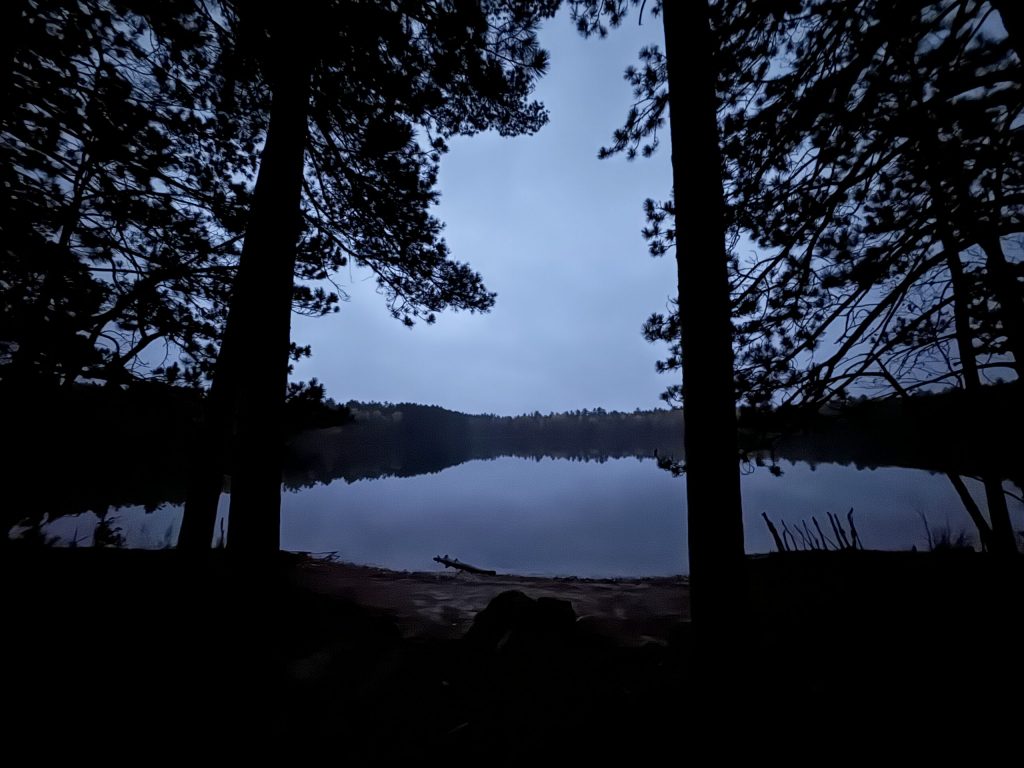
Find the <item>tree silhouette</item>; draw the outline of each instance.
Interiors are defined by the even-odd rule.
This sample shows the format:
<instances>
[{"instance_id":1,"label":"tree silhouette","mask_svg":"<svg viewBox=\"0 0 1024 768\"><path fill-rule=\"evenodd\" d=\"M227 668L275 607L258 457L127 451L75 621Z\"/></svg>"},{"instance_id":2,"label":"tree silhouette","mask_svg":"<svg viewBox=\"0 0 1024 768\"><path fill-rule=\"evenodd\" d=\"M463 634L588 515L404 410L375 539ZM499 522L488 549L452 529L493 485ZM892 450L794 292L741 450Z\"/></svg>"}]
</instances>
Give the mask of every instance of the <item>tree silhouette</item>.
<instances>
[{"instance_id":1,"label":"tree silhouette","mask_svg":"<svg viewBox=\"0 0 1024 768\"><path fill-rule=\"evenodd\" d=\"M669 109L675 205L664 211L674 216L679 305L677 324L681 349L683 415L693 619L713 674L728 675L732 648L744 610L743 540L733 370L731 311L725 236L726 230L722 165L717 121L718 97L716 87L718 54L710 25L708 5L704 2L674 2L654 3L650 12L663 15L666 45L664 54L653 46L640 51L644 69L627 69L626 77L633 85L637 101L610 147L601 150L601 157L618 153L652 155L658 147L660 130ZM585 34L603 34L624 19L629 3L573 2L578 29Z\"/></svg>"},{"instance_id":2,"label":"tree silhouette","mask_svg":"<svg viewBox=\"0 0 1024 768\"><path fill-rule=\"evenodd\" d=\"M183 547L209 547L226 452L229 456L232 492L228 548L267 555L279 549L282 412L289 360L289 322L298 262L319 265L305 276L324 277L350 259L373 270L395 316L408 324L448 307L487 311L495 299L469 267L450 260L436 220L429 213L439 160L449 136L494 128L508 135L536 131L547 118L542 106L528 100L534 78L546 68L546 55L537 48L534 30L539 20L552 14L559 3L506 0L481 6L422 1L392 6L337 1L284 9L225 3L221 10L235 42L231 56L223 60L249 76L248 86L267 91L271 104L266 138L224 338L210 392L207 438L203 440L182 531Z\"/></svg>"},{"instance_id":3,"label":"tree silhouette","mask_svg":"<svg viewBox=\"0 0 1024 768\"><path fill-rule=\"evenodd\" d=\"M1005 255L1005 237L1019 232L1021 162L1012 122L1020 107L1019 60L1010 56L1007 41L988 29L989 7L981 3L944 2L912 4L810 1L786 3L723 2L716 6L716 31L723 44L719 88L734 254L741 236L753 237L760 248L755 258L733 256L732 273L739 393L753 407L797 403L814 407L855 390L891 397L953 384L975 390L1002 370L1016 371L1022 336L1019 267ZM1008 550L1014 543L1000 481L989 477L986 484L998 546ZM659 254L672 244L674 232L661 226L671 207L648 202L650 249ZM678 343L678 317L654 314L644 328L648 338ZM650 65L635 78L641 84L662 82ZM679 367L677 345L661 368ZM964 484L951 477L959 493Z\"/></svg>"},{"instance_id":4,"label":"tree silhouette","mask_svg":"<svg viewBox=\"0 0 1024 768\"><path fill-rule=\"evenodd\" d=\"M849 387L901 396L950 384L978 393L985 375L1001 367L1018 373L1022 335L1019 269L1006 256L1002 237L1020 230L1020 209L1015 200L1023 168L1011 125L1021 105L1019 62L1009 55L1008 41L986 33L987 7L980 3L858 4L846 9L829 2L802 2L749 43L747 58L760 59L761 66L731 72L736 94L724 121L738 226L751 230L770 255L753 264L737 265L740 364L736 375L741 389L752 403L768 403L781 392L783 402L819 403L844 396ZM985 480L993 531L978 530L997 550L1016 551L1001 482L991 477ZM818 351L823 339L836 342L828 355ZM962 497L963 483L950 476Z\"/></svg>"},{"instance_id":5,"label":"tree silhouette","mask_svg":"<svg viewBox=\"0 0 1024 768\"><path fill-rule=\"evenodd\" d=\"M783 388L804 399L823 399L855 378L872 378L887 387L888 373L909 374L903 383L917 389L952 380L959 375L942 361L934 371L924 364L927 356L941 358L954 320L952 292L921 290L937 279L955 283L971 319L988 367L1006 366L1015 345L1019 297L1012 280L994 279L1009 268L997 238L1017 227L1011 192L1019 163L1002 120L1012 107L1015 88L986 90L1015 76L1004 46L974 34L979 18L959 14L952 17L907 6L857 9L852 25L827 13L831 4L807 3L797 21L777 29L769 47L776 50L782 40L800 39L789 65L781 54L770 59L783 70L745 95L762 104L755 109L739 102L725 119L738 225L758 234L760 245L777 251L736 278L743 283L737 309L751 320L737 339L749 354L740 369L742 390L754 399ZM814 351L818 328L840 321L845 326L837 351L814 365L816 375L802 376L801 354ZM976 301L971 292L988 291L989 301ZM985 96L970 98L972 88L986 89ZM1000 339L982 338L998 326ZM821 93L835 102L822 109ZM923 48L930 35L943 41ZM954 253L967 264L953 264Z\"/></svg>"},{"instance_id":6,"label":"tree silhouette","mask_svg":"<svg viewBox=\"0 0 1024 768\"><path fill-rule=\"evenodd\" d=\"M138 376L164 376L199 382L220 337L225 299L233 272L247 194L244 177L252 171L251 138L237 121L230 124L211 105L219 84L208 70L217 42L210 25L192 2L166 2L159 7L88 0L71 5L44 1L4 5L17 35L5 51L0 157L4 202L0 223L6 250L0 268L4 289L0 313L0 344L5 350L0 375L7 384L71 386L82 377L120 383ZM160 358L178 361L171 369L159 364Z\"/></svg>"}]
</instances>

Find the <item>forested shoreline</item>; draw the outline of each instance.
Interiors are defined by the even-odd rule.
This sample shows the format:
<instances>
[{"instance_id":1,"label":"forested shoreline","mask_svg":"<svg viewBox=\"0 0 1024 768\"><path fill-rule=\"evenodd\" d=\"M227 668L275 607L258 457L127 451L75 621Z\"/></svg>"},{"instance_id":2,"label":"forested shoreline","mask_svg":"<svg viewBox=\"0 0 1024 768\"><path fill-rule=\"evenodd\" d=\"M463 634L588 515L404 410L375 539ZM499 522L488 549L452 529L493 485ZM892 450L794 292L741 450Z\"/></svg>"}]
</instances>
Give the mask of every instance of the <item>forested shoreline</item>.
<instances>
[{"instance_id":1,"label":"forested shoreline","mask_svg":"<svg viewBox=\"0 0 1024 768\"><path fill-rule=\"evenodd\" d=\"M288 402L289 437L283 479L286 491L339 480L347 482L390 476L403 477L439 471L467 461L505 456L593 461L633 457L652 460L683 457L681 411L668 409L619 412L597 408L558 413L505 416L465 414L436 406L405 403L335 403L318 390L295 388ZM187 455L197 436L202 403L197 391L144 383L130 388L83 387L20 402L18 412L9 414L10 438L23 449L13 453L4 467L7 484L19 501L4 519L7 527L45 512L52 515L130 505L183 504L187 486ZM1020 484L1020 444L1013 425L1021 423L1019 384L988 387L980 399L959 391L884 401L856 400L822 409L742 409L739 416L743 453L750 461L777 467L786 460L854 465L858 467L901 466L940 472L952 468L969 475L994 468L1005 478Z\"/></svg>"},{"instance_id":2,"label":"forested shoreline","mask_svg":"<svg viewBox=\"0 0 1024 768\"><path fill-rule=\"evenodd\" d=\"M306 0L286 4L221 0L9 0L0 4L0 404L7 450L0 466L3 618L12 642L9 694L16 747L144 754L165 743L189 750L314 750L354 764L640 764L688 751L720 762L732 749L816 756L862 746L886 757L895 745L945 752L955 733L977 754L1019 752L1012 699L1020 692L1022 427L1024 416L1024 7L1008 0ZM651 613L629 624L638 648L615 648L594 620L621 619L634 596L620 584L604 616L578 615L569 599L527 595L517 587L469 606L474 622L456 642L406 636L387 607L371 610L315 563L282 551L282 493L332 482L415 475L502 456L594 462L633 456L656 466L629 486L626 465L571 467L588 480L524 502L482 503L487 491L535 490L512 473L452 484L472 517L444 518L453 505L406 482L419 527L388 514L390 482L335 490L366 491L382 547L445 545L455 531L482 530L500 551L541 544L560 558L601 538L643 570L649 546L688 547L687 618L651 630ZM930 550L872 551L836 515L862 478L792 471L794 499L827 509L836 539L804 520L799 553L777 533L743 473L787 474L786 461L917 468L941 475L932 506L959 505L977 531L934 537L920 508ZM388 342L370 314L350 312L331 331L366 343L352 348L292 322L338 313L358 281L370 284L379 318L412 329L451 311L485 315L473 336L449 325L420 349ZM457 396L501 410L533 403L657 403L656 390L620 374L643 366L668 374L661 410L471 415L428 404L333 402L313 370L336 391L457 403ZM588 39L638 30L618 104L596 53L548 90L570 46L553 25ZM166 505L164 552L130 550L112 509ZM659 161L661 173L626 191L622 175L602 187L565 159L578 150L597 159ZM631 249L612 236L622 224L639 229L651 256L672 260L660 276L608 269ZM92 540L47 535L51 520L92 510ZM461 582L450 593L416 598L451 629L455 602L474 592ZM748 558L745 527L761 513L779 553ZM305 550L336 549L322 520L299 514ZM568 111L583 118L551 145L531 138ZM573 511L584 526L531 527L525 508L541 516ZM456 189L476 198L461 218L445 205ZM635 512L656 506L654 479L672 526ZM585 484L608 504L570 506ZM310 491L325 519L343 505ZM465 150L471 170L445 176ZM632 345L594 320L631 330ZM884 488L886 516L903 489ZM658 350L641 357L641 336Z\"/></svg>"}]
</instances>

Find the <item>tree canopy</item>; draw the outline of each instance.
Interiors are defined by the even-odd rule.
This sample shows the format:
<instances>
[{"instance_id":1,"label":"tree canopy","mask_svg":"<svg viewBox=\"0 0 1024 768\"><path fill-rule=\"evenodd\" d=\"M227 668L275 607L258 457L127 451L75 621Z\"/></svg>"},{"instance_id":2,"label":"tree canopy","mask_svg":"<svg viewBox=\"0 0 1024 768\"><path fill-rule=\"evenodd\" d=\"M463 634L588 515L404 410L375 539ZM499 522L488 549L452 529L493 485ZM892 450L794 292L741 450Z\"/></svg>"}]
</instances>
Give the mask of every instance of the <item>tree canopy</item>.
<instances>
[{"instance_id":1,"label":"tree canopy","mask_svg":"<svg viewBox=\"0 0 1024 768\"><path fill-rule=\"evenodd\" d=\"M546 54L537 45L535 30L540 20L554 13L559 3L507 0L478 4L413 1L392 5L339 0L285 9L225 3L222 10L233 45L224 63L245 74L245 87L265 92L271 104L246 236L211 391L209 444L223 440L232 478L232 531L259 530L260 545L239 544L240 548L276 551L280 492L281 411L286 384L290 336L288 311L298 278L323 279L350 260L372 270L394 316L409 325L448 307L486 312L495 299L468 265L452 260L430 208L436 200L437 167L448 137L493 128L504 134L531 133L543 125L547 117L542 105L529 99L534 79L546 69ZM224 459L205 455L185 517L202 521L185 529L196 546L208 545ZM228 543L253 540L240 533Z\"/></svg>"},{"instance_id":2,"label":"tree canopy","mask_svg":"<svg viewBox=\"0 0 1024 768\"><path fill-rule=\"evenodd\" d=\"M985 380L1016 375L1020 355L1021 267L1015 255L1021 227L1018 194L1021 158L1019 153L1020 63L989 4L973 2L878 3L809 1L792 3L724 2L717 4L716 31L721 44L719 91L733 255L732 270L738 393L751 404L816 403L842 398L850 391L889 393L963 384L975 368ZM636 126L651 125L664 97L663 59L657 51L645 51L643 68L627 73L637 90ZM647 201L648 237L655 256L674 246L675 231L665 223L673 204ZM676 343L678 324L674 315L655 314L644 327L648 338ZM615 148L641 149L637 130L617 134ZM662 369L679 367L678 346L674 346Z\"/></svg>"},{"instance_id":3,"label":"tree canopy","mask_svg":"<svg viewBox=\"0 0 1024 768\"><path fill-rule=\"evenodd\" d=\"M864 1L738 2L716 4L721 129L732 244L732 277L736 387L740 397L755 408L788 403L816 407L854 393L899 396L953 386L972 390L1005 376L1018 377L1024 346L1022 267L1019 259L1021 158L1018 146L1022 103L1020 61L991 4L955 1L889 4ZM652 49L642 52L643 68L628 71L638 102L610 150L649 154L655 148L666 85L663 55ZM984 478L992 531L958 476L949 476L978 526L981 539L1010 552L1016 547L999 478ZM650 340L668 341L672 352L659 368L673 370L681 365L679 314L653 314L643 329ZM661 255L675 246L676 232L666 222L675 204L646 202L652 255ZM676 385L665 394L670 401L681 394Z\"/></svg>"},{"instance_id":4,"label":"tree canopy","mask_svg":"<svg viewBox=\"0 0 1024 768\"><path fill-rule=\"evenodd\" d=\"M4 286L0 315L1 377L10 380L72 384L80 377L120 382L135 376L179 375L197 384L215 354L227 294L238 252L254 159L255 138L245 124L217 109L219 83L210 71L219 41L197 8L185 1L159 6L95 0L72 4L39 1L9 4L18 31L5 64L6 87L0 153L4 203L0 228L4 242L0 276Z\"/></svg>"}]
</instances>

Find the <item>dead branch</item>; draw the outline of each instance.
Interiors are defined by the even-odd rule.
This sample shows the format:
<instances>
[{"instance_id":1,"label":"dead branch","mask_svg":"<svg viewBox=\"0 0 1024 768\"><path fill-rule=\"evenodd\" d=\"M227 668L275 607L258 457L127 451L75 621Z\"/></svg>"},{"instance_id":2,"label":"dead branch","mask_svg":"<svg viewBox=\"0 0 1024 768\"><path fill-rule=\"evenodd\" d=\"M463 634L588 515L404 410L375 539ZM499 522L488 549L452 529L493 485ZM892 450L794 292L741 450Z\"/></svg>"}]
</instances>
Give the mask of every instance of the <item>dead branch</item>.
<instances>
[{"instance_id":1,"label":"dead branch","mask_svg":"<svg viewBox=\"0 0 1024 768\"><path fill-rule=\"evenodd\" d=\"M829 517L842 549L850 549L851 545L844 529L837 515L834 515L830 512L828 512Z\"/></svg>"},{"instance_id":2,"label":"dead branch","mask_svg":"<svg viewBox=\"0 0 1024 768\"><path fill-rule=\"evenodd\" d=\"M823 549L824 547L820 545L817 539L814 535L810 530L805 519L802 522L802 527L807 536L811 543L811 549Z\"/></svg>"},{"instance_id":3,"label":"dead branch","mask_svg":"<svg viewBox=\"0 0 1024 768\"><path fill-rule=\"evenodd\" d=\"M785 542L787 535L792 543L792 546L787 549L793 550L797 549L796 541L795 537L789 529L785 521L783 519L782 523L783 527L783 538Z\"/></svg>"},{"instance_id":4,"label":"dead branch","mask_svg":"<svg viewBox=\"0 0 1024 768\"><path fill-rule=\"evenodd\" d=\"M787 549L776 527L769 518L766 513L762 512L762 516L773 538L777 550L781 553L787 551Z\"/></svg>"},{"instance_id":5,"label":"dead branch","mask_svg":"<svg viewBox=\"0 0 1024 768\"><path fill-rule=\"evenodd\" d=\"M458 570L481 575L497 576L496 571L492 570L483 569L467 563L460 562L457 558L453 559L447 555L443 556L437 556L432 559L448 568L453 568Z\"/></svg>"},{"instance_id":6,"label":"dead branch","mask_svg":"<svg viewBox=\"0 0 1024 768\"><path fill-rule=\"evenodd\" d=\"M853 520L853 508L851 508L848 513L847 517L850 529L852 541L852 545L851 548L856 549L863 549L863 546L861 542Z\"/></svg>"},{"instance_id":7,"label":"dead branch","mask_svg":"<svg viewBox=\"0 0 1024 768\"><path fill-rule=\"evenodd\" d=\"M812 516L812 520L823 543L824 548L827 549L830 547L834 549L838 549L838 546L829 539L823 532L815 516Z\"/></svg>"}]
</instances>

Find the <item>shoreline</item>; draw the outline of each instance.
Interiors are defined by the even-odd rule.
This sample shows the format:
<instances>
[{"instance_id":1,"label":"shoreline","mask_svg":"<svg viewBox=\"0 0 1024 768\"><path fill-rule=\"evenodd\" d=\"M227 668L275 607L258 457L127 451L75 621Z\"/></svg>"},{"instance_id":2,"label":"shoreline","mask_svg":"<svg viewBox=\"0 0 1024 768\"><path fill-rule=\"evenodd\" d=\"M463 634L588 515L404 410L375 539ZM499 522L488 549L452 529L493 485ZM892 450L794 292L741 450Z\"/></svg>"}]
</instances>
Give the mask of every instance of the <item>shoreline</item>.
<instances>
[{"instance_id":1,"label":"shoreline","mask_svg":"<svg viewBox=\"0 0 1024 768\"><path fill-rule=\"evenodd\" d=\"M387 575L432 578L440 576L455 576L459 574L453 569L443 567L437 570L419 570L397 569L379 565L358 563L350 561L319 556L325 553L303 551L281 550L283 556L296 558L300 562L334 565L351 571L363 571L370 575ZM654 576L612 576L602 577L580 576L568 574L558 575L528 574L499 571L495 574L483 578L506 578L527 581L553 581L557 582L608 583L688 583L690 577L685 574L678 574Z\"/></svg>"},{"instance_id":2,"label":"shoreline","mask_svg":"<svg viewBox=\"0 0 1024 768\"><path fill-rule=\"evenodd\" d=\"M531 597L545 597L570 601L578 619L617 644L633 646L648 642L665 643L678 623L689 621L689 582L684 576L595 579L576 577L550 577L501 574L484 576L450 571L395 571L378 567L315 559L300 553L292 553L298 559L292 576L297 584L315 593L352 602L382 614L393 620L405 637L424 639L455 639L465 634L476 615L497 595L510 590L518 590Z\"/></svg>"}]
</instances>

